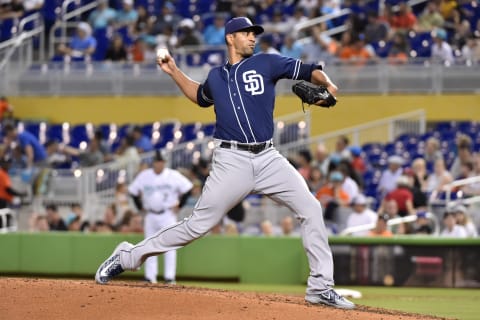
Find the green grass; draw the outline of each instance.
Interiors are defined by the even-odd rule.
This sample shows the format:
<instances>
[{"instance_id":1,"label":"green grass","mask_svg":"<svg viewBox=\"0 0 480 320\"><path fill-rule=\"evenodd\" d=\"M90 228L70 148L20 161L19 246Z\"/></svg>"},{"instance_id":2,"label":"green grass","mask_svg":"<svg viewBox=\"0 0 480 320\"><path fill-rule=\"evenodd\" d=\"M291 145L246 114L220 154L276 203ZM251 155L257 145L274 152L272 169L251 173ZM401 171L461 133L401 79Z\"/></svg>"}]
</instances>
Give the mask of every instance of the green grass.
<instances>
[{"instance_id":1,"label":"green grass","mask_svg":"<svg viewBox=\"0 0 480 320\"><path fill-rule=\"evenodd\" d=\"M355 303L368 306L405 311L406 312L418 313L463 320L476 320L480 319L480 290L476 289L427 288L372 287L340 287L361 291L363 297L360 299L352 299ZM303 295L305 290L305 286L271 285L259 285L232 283L212 282L178 282L182 285L230 290Z\"/></svg>"}]
</instances>

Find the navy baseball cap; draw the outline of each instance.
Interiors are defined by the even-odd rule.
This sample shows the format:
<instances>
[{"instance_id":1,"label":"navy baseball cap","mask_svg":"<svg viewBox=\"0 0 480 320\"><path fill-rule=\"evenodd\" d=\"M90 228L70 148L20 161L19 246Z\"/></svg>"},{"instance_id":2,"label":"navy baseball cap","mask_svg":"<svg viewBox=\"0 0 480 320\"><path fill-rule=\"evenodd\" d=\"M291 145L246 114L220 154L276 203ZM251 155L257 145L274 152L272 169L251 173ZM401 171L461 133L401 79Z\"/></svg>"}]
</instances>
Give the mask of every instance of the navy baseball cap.
<instances>
[{"instance_id":1,"label":"navy baseball cap","mask_svg":"<svg viewBox=\"0 0 480 320\"><path fill-rule=\"evenodd\" d=\"M259 25L253 25L249 18L243 17L236 17L228 21L225 25L225 34L231 34L240 31L248 29L251 29L257 35L263 33L264 31L263 27Z\"/></svg>"}]
</instances>

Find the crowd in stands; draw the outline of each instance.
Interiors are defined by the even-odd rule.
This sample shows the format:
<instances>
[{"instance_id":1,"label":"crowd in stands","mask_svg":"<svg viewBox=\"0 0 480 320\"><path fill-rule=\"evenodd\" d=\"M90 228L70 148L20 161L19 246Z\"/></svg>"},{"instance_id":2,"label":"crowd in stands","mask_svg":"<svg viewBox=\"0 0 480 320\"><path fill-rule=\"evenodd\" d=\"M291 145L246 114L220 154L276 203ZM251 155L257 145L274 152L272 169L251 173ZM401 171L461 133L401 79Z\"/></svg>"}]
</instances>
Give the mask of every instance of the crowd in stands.
<instances>
[{"instance_id":1,"label":"crowd in stands","mask_svg":"<svg viewBox=\"0 0 480 320\"><path fill-rule=\"evenodd\" d=\"M427 215L432 203L441 198L446 184L456 180L480 176L480 153L474 152L472 139L463 133L456 136L457 156L447 162L440 150L440 143L434 136L427 139L424 154L407 163L405 158L397 155L389 156L375 186L374 194L367 192L366 174L372 166L379 165L369 161L360 146L351 146L346 136L339 136L334 149L330 151L321 142L313 154L308 150L301 150L290 161L304 178L309 189L322 205L324 218L330 234L341 234L346 229L368 224L376 227L351 231L352 236L387 236L412 234L431 235L436 231L434 221ZM70 212L61 218L55 205L47 204L44 215L36 213L32 216L31 229L37 231L54 230L58 231L111 232L142 232L142 212L137 212L127 189L127 181L118 181L114 201L106 208L102 218L96 221L86 221L79 205L73 204ZM292 212L282 213L280 207L261 195L251 195L229 212L224 220L211 230L212 234L276 236L281 235L299 235L299 225ZM440 221L441 236L456 237L476 237L479 229L480 208L474 205L469 206L457 200L453 205L444 208L437 216ZM190 168L177 168L192 181L194 186L183 208L178 208L180 218L188 216L199 197L204 183L209 173L209 161L201 160ZM137 156L128 156L123 164L132 163L132 159L138 159L133 164L143 170L149 165L140 161L139 153L151 150L147 143L140 144L142 136L136 126L127 137L130 152ZM102 153L101 142L93 139L90 147L82 151L86 162L82 165L90 165L98 161L115 161L116 155ZM480 181L454 189L454 194L460 194L463 199L480 195ZM417 215L416 221L387 226L391 219ZM77 152L66 149L63 156ZM268 211L274 211L274 216L267 215Z\"/></svg>"},{"instance_id":2,"label":"crowd in stands","mask_svg":"<svg viewBox=\"0 0 480 320\"><path fill-rule=\"evenodd\" d=\"M156 48L167 47L174 55L178 48L189 46L224 44L224 24L227 19L236 16L248 16L255 22L263 24L266 32L258 41L257 52L279 53L311 63L334 63L339 62L361 65L385 58L393 64L406 63L409 59L419 57L450 64L456 61L463 63L474 63L480 61L480 8L476 1L456 0L431 0L411 6L408 2L400 0L376 1L313 1L309 0L285 1L259 1L253 0L231 1L207 1L203 4L194 2L174 1L157 2L144 0L99 0L98 6L82 16L83 21L79 21L75 33L70 35L70 42L57 44L54 60L80 60L144 62L154 62ZM35 10L43 12L46 17L52 15L43 6L51 8L53 4L44 4L43 0L26 1L12 0L2 2L0 9L0 20L5 25L7 20L16 19ZM350 9L352 13L337 17L307 28L295 29L304 22L324 15L335 14L346 8ZM222 63L223 59L212 56L192 59L191 64L207 63L212 65ZM325 31L344 25L348 26L346 31L329 36ZM56 1L59 8L62 1ZM81 1L84 5L90 1Z\"/></svg>"}]
</instances>

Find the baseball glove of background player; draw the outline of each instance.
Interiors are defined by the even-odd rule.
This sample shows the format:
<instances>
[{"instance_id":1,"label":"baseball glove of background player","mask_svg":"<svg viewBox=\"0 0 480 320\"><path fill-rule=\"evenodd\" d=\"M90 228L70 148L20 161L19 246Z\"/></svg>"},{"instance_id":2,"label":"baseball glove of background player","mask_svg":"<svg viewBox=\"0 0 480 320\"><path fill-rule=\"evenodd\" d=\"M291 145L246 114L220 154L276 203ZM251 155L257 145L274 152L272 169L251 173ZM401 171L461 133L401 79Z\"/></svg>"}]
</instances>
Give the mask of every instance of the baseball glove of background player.
<instances>
[{"instance_id":1,"label":"baseball glove of background player","mask_svg":"<svg viewBox=\"0 0 480 320\"><path fill-rule=\"evenodd\" d=\"M304 103L310 105L314 104L321 100L322 102L319 106L327 108L333 107L337 101L335 97L330 93L326 87L322 86L318 86L305 81L301 81L296 83L292 86L292 90L302 101L302 108Z\"/></svg>"}]
</instances>

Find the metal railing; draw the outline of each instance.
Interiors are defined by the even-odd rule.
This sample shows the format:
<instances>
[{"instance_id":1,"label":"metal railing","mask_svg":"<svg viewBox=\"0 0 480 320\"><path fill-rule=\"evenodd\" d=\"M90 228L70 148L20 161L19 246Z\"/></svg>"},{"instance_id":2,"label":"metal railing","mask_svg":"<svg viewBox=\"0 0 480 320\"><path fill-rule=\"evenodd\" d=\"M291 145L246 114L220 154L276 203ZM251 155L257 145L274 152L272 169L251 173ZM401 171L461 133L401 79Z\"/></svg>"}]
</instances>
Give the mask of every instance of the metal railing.
<instances>
[{"instance_id":1,"label":"metal railing","mask_svg":"<svg viewBox=\"0 0 480 320\"><path fill-rule=\"evenodd\" d=\"M303 140L282 145L278 147L279 151L286 156L291 156L300 150L305 149L313 150L320 143L324 143L331 150L332 150L336 140L339 136L344 135L349 137L352 145L361 145L368 142L382 142L393 141L394 138L402 134L423 134L426 130L426 114L424 110L417 110L411 112L405 113L390 117L335 131L309 138Z\"/></svg>"},{"instance_id":2,"label":"metal railing","mask_svg":"<svg viewBox=\"0 0 480 320\"><path fill-rule=\"evenodd\" d=\"M418 215L409 215L409 216L393 218L388 220L387 223L388 228L391 228L392 226L399 225L405 223L412 223L418 220ZM366 224L358 226L350 227L343 230L339 235L350 235L354 233L359 232L371 230L375 228L376 224L371 222L370 224ZM425 212L425 218L432 221L434 226L432 235L439 235L440 231L440 224L438 219L436 215L429 212Z\"/></svg>"},{"instance_id":3,"label":"metal railing","mask_svg":"<svg viewBox=\"0 0 480 320\"><path fill-rule=\"evenodd\" d=\"M35 13L21 19L17 27L17 31L13 37L0 43L0 52L6 51L5 55L0 53L2 59L0 62L0 72L4 69L11 60L15 52L19 51L18 64L23 68L30 66L33 60L33 37L39 35L39 57L43 62L44 58L44 48L45 44L44 35L44 26L42 17L40 13ZM24 30L27 24L33 22L37 22L37 27L31 30ZM27 42L25 55L23 50L17 50ZM18 72L21 70L15 70Z\"/></svg>"}]
</instances>

